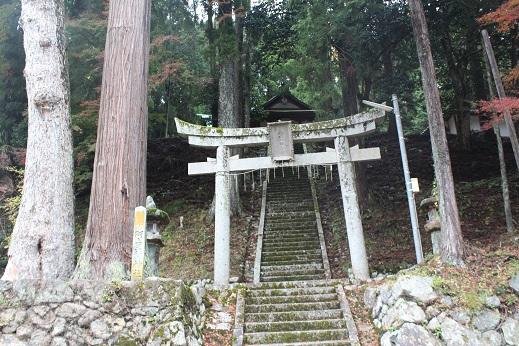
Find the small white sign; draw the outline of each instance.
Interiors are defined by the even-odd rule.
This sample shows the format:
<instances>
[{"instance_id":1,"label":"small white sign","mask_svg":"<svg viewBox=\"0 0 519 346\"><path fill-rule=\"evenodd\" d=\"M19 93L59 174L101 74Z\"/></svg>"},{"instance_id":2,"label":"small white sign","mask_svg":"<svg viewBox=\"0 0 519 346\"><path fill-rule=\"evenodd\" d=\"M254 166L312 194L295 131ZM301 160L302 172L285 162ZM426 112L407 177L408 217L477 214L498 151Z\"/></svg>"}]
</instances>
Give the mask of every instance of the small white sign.
<instances>
[{"instance_id":1,"label":"small white sign","mask_svg":"<svg viewBox=\"0 0 519 346\"><path fill-rule=\"evenodd\" d=\"M414 193L416 193L420 192L419 182L418 178L413 178L411 179L412 189Z\"/></svg>"}]
</instances>

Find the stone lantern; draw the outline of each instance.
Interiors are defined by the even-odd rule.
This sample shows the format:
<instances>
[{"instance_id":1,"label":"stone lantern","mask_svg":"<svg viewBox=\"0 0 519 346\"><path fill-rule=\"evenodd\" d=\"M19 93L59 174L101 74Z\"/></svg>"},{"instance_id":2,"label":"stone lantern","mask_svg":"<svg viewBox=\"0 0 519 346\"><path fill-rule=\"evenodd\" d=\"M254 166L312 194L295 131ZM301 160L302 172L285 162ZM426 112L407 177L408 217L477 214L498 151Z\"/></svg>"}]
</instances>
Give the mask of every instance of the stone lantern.
<instances>
[{"instance_id":1,"label":"stone lantern","mask_svg":"<svg viewBox=\"0 0 519 346\"><path fill-rule=\"evenodd\" d=\"M145 272L147 277L155 277L159 276L159 266L160 248L164 246L161 238L160 227L168 218L167 214L164 211L157 209L156 205L151 196L148 196L146 202L147 213L146 234L146 238L147 242L146 247L146 267Z\"/></svg>"},{"instance_id":2,"label":"stone lantern","mask_svg":"<svg viewBox=\"0 0 519 346\"><path fill-rule=\"evenodd\" d=\"M432 245L433 249L433 255L440 255L441 237L441 228L440 215L438 209L438 201L436 197L431 197L423 200L420 205L420 208L427 210L428 216L428 220L425 225L425 229L431 236Z\"/></svg>"}]
</instances>

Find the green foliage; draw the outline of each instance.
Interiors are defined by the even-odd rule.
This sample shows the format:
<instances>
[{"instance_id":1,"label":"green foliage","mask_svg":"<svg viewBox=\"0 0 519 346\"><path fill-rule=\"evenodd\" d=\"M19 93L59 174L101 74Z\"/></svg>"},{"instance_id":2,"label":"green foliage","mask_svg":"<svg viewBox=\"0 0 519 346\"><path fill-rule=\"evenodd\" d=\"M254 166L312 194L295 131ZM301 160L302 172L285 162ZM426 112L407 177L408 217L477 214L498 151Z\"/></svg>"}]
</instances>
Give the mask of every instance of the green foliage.
<instances>
[{"instance_id":1,"label":"green foliage","mask_svg":"<svg viewBox=\"0 0 519 346\"><path fill-rule=\"evenodd\" d=\"M18 214L18 210L21 202L21 198L23 186L23 177L24 173L23 169L19 169L14 167L9 167L5 170L15 176L16 182L16 193L12 196L6 198L4 202L0 207L7 217L8 221L13 225L14 225Z\"/></svg>"},{"instance_id":2,"label":"green foliage","mask_svg":"<svg viewBox=\"0 0 519 346\"><path fill-rule=\"evenodd\" d=\"M26 117L25 113L26 103L25 81L23 74L24 62L25 58L22 41L22 33L18 29L18 20L21 8L19 1L11 0L5 0L0 5L0 145L25 146L26 138Z\"/></svg>"}]
</instances>

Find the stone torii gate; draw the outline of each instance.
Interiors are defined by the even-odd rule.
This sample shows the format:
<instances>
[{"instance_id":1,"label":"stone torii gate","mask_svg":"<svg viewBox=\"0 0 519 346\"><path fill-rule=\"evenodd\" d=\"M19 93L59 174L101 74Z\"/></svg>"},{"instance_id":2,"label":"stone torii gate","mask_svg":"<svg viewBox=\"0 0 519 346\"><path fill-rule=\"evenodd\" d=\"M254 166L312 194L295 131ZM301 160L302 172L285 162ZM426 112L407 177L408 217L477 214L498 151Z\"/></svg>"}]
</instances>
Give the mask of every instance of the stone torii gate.
<instances>
[{"instance_id":1,"label":"stone torii gate","mask_svg":"<svg viewBox=\"0 0 519 346\"><path fill-rule=\"evenodd\" d=\"M304 166L337 164L340 182L353 274L360 279L369 279L369 272L361 216L358 201L354 166L354 162L381 159L380 148L361 149L357 146L350 147L348 138L366 135L376 129L376 120L385 116L384 109L374 109L346 118L306 124L293 124L289 122L270 123L267 127L253 128L215 128L196 125L175 118L178 133L187 136L191 145L212 148L217 148L216 160L208 158L207 162L190 163L188 170L189 175L215 174L215 238L214 261L214 283L218 286L225 286L229 285L230 262L230 172L244 172L254 170ZM230 148L270 145L271 156L266 157L248 158L230 157ZM325 142L334 140L336 149L328 149L324 152L294 155L293 143Z\"/></svg>"}]
</instances>

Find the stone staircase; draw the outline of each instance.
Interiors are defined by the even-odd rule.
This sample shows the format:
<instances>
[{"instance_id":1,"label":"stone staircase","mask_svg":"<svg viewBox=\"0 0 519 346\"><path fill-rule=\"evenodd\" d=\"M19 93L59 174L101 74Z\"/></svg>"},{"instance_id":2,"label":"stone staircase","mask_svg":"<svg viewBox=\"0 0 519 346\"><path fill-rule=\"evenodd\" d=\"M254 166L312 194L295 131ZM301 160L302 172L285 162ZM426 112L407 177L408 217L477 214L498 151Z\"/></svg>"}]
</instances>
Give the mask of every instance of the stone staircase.
<instances>
[{"instance_id":1,"label":"stone staircase","mask_svg":"<svg viewBox=\"0 0 519 346\"><path fill-rule=\"evenodd\" d=\"M275 178L271 172L266 195L264 228L258 249L261 258L260 275L260 283L249 287L238 297L235 336L235 345L359 345L356 330L341 282L330 280L329 266L319 216L312 192L313 188L305 167L299 171L290 169L277 170Z\"/></svg>"},{"instance_id":2,"label":"stone staircase","mask_svg":"<svg viewBox=\"0 0 519 346\"><path fill-rule=\"evenodd\" d=\"M278 169L275 179L272 172L267 189L266 211L261 258L261 267L260 282L316 280L327 279L323 262L323 250L317 226L311 187L306 169L300 169L299 174L291 169L286 169L282 171Z\"/></svg>"}]
</instances>

